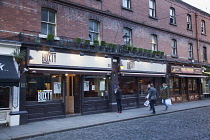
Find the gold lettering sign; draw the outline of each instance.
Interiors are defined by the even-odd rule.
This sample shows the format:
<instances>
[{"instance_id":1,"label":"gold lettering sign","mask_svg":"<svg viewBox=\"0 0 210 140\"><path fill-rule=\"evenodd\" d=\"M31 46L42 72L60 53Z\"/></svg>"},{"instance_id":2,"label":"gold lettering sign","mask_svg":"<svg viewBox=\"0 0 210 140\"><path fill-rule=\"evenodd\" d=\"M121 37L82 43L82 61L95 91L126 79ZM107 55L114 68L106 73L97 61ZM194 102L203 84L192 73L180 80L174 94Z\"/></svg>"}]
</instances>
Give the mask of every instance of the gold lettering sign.
<instances>
[{"instance_id":1,"label":"gold lettering sign","mask_svg":"<svg viewBox=\"0 0 210 140\"><path fill-rule=\"evenodd\" d=\"M200 68L193 68L189 67L175 66L171 66L171 73L181 73L196 74L202 74L202 69Z\"/></svg>"}]
</instances>

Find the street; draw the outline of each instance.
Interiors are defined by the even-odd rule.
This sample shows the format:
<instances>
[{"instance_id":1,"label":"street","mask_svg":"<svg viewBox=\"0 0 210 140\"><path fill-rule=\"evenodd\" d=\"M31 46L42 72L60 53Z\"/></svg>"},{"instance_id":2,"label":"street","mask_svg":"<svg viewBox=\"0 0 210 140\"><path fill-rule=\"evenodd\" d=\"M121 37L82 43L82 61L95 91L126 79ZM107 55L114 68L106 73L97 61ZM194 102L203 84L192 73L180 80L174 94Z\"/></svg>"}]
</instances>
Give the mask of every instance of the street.
<instances>
[{"instance_id":1,"label":"street","mask_svg":"<svg viewBox=\"0 0 210 140\"><path fill-rule=\"evenodd\" d=\"M92 127L75 130L42 136L28 139L26 140L52 140L50 139L59 140L102 140L100 139L107 140L210 140L210 119L209 121L210 115L210 107L204 107L200 108L194 109L189 110L166 114L160 115L155 115L150 117L142 118L114 123L108 124Z\"/></svg>"}]
</instances>

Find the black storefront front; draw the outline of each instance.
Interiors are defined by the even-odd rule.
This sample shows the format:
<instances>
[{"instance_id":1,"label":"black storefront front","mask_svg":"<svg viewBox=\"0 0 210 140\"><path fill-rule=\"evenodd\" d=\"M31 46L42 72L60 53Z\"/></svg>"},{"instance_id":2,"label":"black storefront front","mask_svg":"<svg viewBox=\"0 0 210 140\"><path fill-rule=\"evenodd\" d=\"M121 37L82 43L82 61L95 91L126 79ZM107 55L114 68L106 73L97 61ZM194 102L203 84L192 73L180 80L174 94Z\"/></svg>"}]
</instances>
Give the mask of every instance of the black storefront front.
<instances>
[{"instance_id":1,"label":"black storefront front","mask_svg":"<svg viewBox=\"0 0 210 140\"><path fill-rule=\"evenodd\" d=\"M128 109L132 108L143 107L143 105L145 101L145 97L148 93L147 92L147 88L148 84L154 84L154 85L158 92L159 93L163 82L165 82L166 70L166 64L161 63L157 62L145 61L138 61L130 59L121 59L120 66L121 64L121 68L119 72L119 76L118 80L119 84L123 91L122 101L122 105L124 109ZM160 99L158 99L156 104L160 104Z\"/></svg>"},{"instance_id":2,"label":"black storefront front","mask_svg":"<svg viewBox=\"0 0 210 140\"><path fill-rule=\"evenodd\" d=\"M27 122L42 120L51 118L64 117L68 115L83 114L88 114L105 112L109 111L109 99L110 93L108 88L112 66L111 68L111 58L107 58L99 56L92 56L88 55L82 56L76 53L66 53L43 51L29 50L29 55L33 57L33 60L28 60L26 65L29 70L25 75L26 80L25 84L25 88L22 88L22 93L20 94L25 94L26 98L25 107L26 105L27 117Z\"/></svg>"},{"instance_id":3,"label":"black storefront front","mask_svg":"<svg viewBox=\"0 0 210 140\"><path fill-rule=\"evenodd\" d=\"M171 97L173 102L176 103L190 101L195 101L200 99L202 94L203 94L202 89L202 82L201 84L202 79L208 77L202 75L202 68L191 67L182 65L183 66L173 65L169 65L169 72L170 70L169 79L169 87L170 95Z\"/></svg>"}]
</instances>

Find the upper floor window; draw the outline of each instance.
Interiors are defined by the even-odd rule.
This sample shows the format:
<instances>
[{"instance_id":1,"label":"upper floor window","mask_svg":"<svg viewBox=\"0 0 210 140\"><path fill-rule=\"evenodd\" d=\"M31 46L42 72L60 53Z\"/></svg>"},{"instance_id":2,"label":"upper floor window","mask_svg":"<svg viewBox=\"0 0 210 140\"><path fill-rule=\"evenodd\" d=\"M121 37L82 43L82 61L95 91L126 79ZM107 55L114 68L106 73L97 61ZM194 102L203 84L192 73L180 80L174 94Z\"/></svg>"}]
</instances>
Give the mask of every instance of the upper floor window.
<instances>
[{"instance_id":1,"label":"upper floor window","mask_svg":"<svg viewBox=\"0 0 210 140\"><path fill-rule=\"evenodd\" d=\"M55 36L56 24L56 13L53 11L48 9L44 9L44 7L41 11L41 33L45 35L50 34L54 34Z\"/></svg>"},{"instance_id":2,"label":"upper floor window","mask_svg":"<svg viewBox=\"0 0 210 140\"><path fill-rule=\"evenodd\" d=\"M154 51L158 51L157 40L157 35L152 34L151 36L152 38L152 43L151 41L152 47L153 52Z\"/></svg>"},{"instance_id":3,"label":"upper floor window","mask_svg":"<svg viewBox=\"0 0 210 140\"><path fill-rule=\"evenodd\" d=\"M191 14L190 16L188 13L187 18L187 29L191 30L192 28L192 27Z\"/></svg>"},{"instance_id":4,"label":"upper floor window","mask_svg":"<svg viewBox=\"0 0 210 140\"><path fill-rule=\"evenodd\" d=\"M206 34L205 21L203 19L201 22L201 32L202 34Z\"/></svg>"},{"instance_id":5,"label":"upper floor window","mask_svg":"<svg viewBox=\"0 0 210 140\"><path fill-rule=\"evenodd\" d=\"M173 56L177 56L177 42L174 38L172 41L172 54Z\"/></svg>"},{"instance_id":6,"label":"upper floor window","mask_svg":"<svg viewBox=\"0 0 210 140\"><path fill-rule=\"evenodd\" d=\"M149 0L149 15L152 17L156 17L156 5L155 0Z\"/></svg>"},{"instance_id":7,"label":"upper floor window","mask_svg":"<svg viewBox=\"0 0 210 140\"><path fill-rule=\"evenodd\" d=\"M207 48L205 47L203 47L203 61L207 61Z\"/></svg>"},{"instance_id":8,"label":"upper floor window","mask_svg":"<svg viewBox=\"0 0 210 140\"><path fill-rule=\"evenodd\" d=\"M131 9L131 0L123 0L123 7L126 8Z\"/></svg>"},{"instance_id":9,"label":"upper floor window","mask_svg":"<svg viewBox=\"0 0 210 140\"><path fill-rule=\"evenodd\" d=\"M170 10L170 23L172 24L176 24L175 10L175 9L171 7Z\"/></svg>"},{"instance_id":10,"label":"upper floor window","mask_svg":"<svg viewBox=\"0 0 210 140\"><path fill-rule=\"evenodd\" d=\"M189 58L193 58L193 46L190 42L189 47Z\"/></svg>"},{"instance_id":11,"label":"upper floor window","mask_svg":"<svg viewBox=\"0 0 210 140\"><path fill-rule=\"evenodd\" d=\"M89 20L89 38L91 43L95 42L93 41L95 40L99 40L99 23L98 22L93 20Z\"/></svg>"},{"instance_id":12,"label":"upper floor window","mask_svg":"<svg viewBox=\"0 0 210 140\"><path fill-rule=\"evenodd\" d=\"M130 44L131 46L132 40L131 42L132 38L132 30L128 28L124 28L123 31L124 35L123 36L127 35L129 37L125 38L127 37L124 38L124 43L125 45Z\"/></svg>"}]
</instances>

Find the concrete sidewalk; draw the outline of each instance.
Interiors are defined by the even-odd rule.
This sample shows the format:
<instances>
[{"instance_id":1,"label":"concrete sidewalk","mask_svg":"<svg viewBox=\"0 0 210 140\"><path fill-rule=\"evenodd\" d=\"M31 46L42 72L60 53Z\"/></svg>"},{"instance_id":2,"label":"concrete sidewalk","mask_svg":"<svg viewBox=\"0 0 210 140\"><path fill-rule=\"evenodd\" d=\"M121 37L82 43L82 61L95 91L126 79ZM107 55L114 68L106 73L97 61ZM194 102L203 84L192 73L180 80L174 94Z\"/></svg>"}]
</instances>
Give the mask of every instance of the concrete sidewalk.
<instances>
[{"instance_id":1,"label":"concrete sidewalk","mask_svg":"<svg viewBox=\"0 0 210 140\"><path fill-rule=\"evenodd\" d=\"M48 134L52 133L59 132L76 129L87 127L104 124L133 119L137 118L153 116L150 111L148 107L142 107L144 108L139 108L135 109L125 110L120 114L121 113L110 112L97 114L80 116L71 117L65 118L48 120L30 123L24 125L9 127L4 127L0 128L0 140L15 139L29 138L30 137ZM159 115L169 113L191 109L196 108L208 106L210 106L210 99L205 99L207 100L194 101L176 104L170 105L168 111L164 111L165 107L162 105L155 106L157 114L155 115Z\"/></svg>"}]
</instances>

